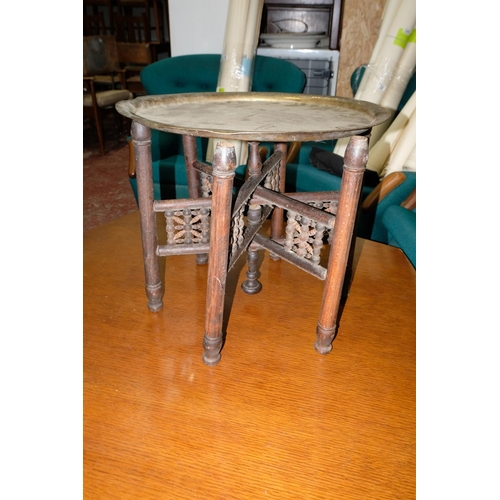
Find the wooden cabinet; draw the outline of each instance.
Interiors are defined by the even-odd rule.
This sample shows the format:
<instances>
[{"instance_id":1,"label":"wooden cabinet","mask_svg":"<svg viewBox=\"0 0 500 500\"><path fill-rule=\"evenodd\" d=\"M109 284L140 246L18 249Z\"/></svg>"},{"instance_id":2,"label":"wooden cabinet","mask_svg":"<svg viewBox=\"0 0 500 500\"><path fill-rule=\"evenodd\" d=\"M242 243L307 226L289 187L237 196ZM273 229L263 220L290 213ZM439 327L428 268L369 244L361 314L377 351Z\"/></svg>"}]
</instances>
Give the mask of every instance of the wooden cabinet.
<instances>
[{"instance_id":1,"label":"wooden cabinet","mask_svg":"<svg viewBox=\"0 0 500 500\"><path fill-rule=\"evenodd\" d=\"M84 36L107 35L113 35L117 43L119 61L122 68L126 70L126 87L136 95L145 93L141 83L139 75L142 68L156 61L161 58L170 56L170 44L168 30L168 0L84 0L83 27Z\"/></svg>"},{"instance_id":2,"label":"wooden cabinet","mask_svg":"<svg viewBox=\"0 0 500 500\"><path fill-rule=\"evenodd\" d=\"M151 62L155 61L162 55L170 56L170 46L168 28L168 0L84 0L83 25L84 35L114 35L117 42L122 43L147 44L151 53Z\"/></svg>"}]
</instances>

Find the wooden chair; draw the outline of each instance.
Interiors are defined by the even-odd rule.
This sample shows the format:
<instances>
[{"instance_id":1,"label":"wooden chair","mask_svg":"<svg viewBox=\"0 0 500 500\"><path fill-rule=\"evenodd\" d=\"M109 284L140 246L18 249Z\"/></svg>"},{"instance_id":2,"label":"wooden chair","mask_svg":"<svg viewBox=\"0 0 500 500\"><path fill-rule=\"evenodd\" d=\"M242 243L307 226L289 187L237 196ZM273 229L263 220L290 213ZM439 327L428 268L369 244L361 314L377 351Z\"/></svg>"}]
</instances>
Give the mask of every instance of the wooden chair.
<instances>
[{"instance_id":1,"label":"wooden chair","mask_svg":"<svg viewBox=\"0 0 500 500\"><path fill-rule=\"evenodd\" d=\"M97 10L97 6L100 5L96 0L96 3L90 3L94 8L93 14L88 14L84 13L83 18L83 36L105 36L110 31L106 26L103 13ZM120 84L120 80L115 74L111 73L110 74L96 75L94 77L94 84L99 88L103 87L107 90L115 89Z\"/></svg>"},{"instance_id":2,"label":"wooden chair","mask_svg":"<svg viewBox=\"0 0 500 500\"><path fill-rule=\"evenodd\" d=\"M119 60L122 67L126 72L126 78L127 88L135 94L145 94L146 92L140 80L140 72L148 65L158 60L159 53L170 53L170 44L167 42L160 42L152 41L151 36L151 30L148 12L147 10L137 15L129 15L122 12L128 12L125 8L124 11L120 11L115 14L116 38L118 45ZM132 2L130 2L131 7L136 5Z\"/></svg>"},{"instance_id":3,"label":"wooden chair","mask_svg":"<svg viewBox=\"0 0 500 500\"><path fill-rule=\"evenodd\" d=\"M93 119L96 126L100 147L101 155L105 152L103 125L103 112L113 112L116 118L118 127L121 131L121 118L115 109L115 103L133 98L133 94L127 89L123 71L120 67L116 42L113 36L93 36L83 37L83 114ZM95 78L100 75L110 75L114 78L118 78L122 88L100 91L97 87Z\"/></svg>"},{"instance_id":4,"label":"wooden chair","mask_svg":"<svg viewBox=\"0 0 500 500\"><path fill-rule=\"evenodd\" d=\"M140 77L140 72L147 66L153 62L152 58L153 54L149 43L137 43L117 42L118 56L121 66L125 73L125 78L127 89L135 95L142 95L147 93L143 86Z\"/></svg>"}]
</instances>

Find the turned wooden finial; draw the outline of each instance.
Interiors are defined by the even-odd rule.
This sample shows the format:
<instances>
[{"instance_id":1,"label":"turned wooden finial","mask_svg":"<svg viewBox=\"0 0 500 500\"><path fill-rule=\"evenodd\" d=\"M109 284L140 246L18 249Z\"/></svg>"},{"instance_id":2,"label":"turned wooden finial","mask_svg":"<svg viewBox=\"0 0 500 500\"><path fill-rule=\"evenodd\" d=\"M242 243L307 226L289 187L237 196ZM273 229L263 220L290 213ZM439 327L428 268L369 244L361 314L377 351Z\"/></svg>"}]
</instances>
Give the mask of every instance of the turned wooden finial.
<instances>
[{"instance_id":1,"label":"turned wooden finial","mask_svg":"<svg viewBox=\"0 0 500 500\"><path fill-rule=\"evenodd\" d=\"M344 157L344 168L351 171L363 171L366 169L366 165L368 158L368 137L364 136L354 136L350 138Z\"/></svg>"},{"instance_id":2,"label":"turned wooden finial","mask_svg":"<svg viewBox=\"0 0 500 500\"><path fill-rule=\"evenodd\" d=\"M225 141L221 141L216 144L215 153L214 151L212 166L213 164L213 175L216 176L223 177L227 174L234 175L234 171L236 167L236 155L234 146L230 143Z\"/></svg>"}]
</instances>

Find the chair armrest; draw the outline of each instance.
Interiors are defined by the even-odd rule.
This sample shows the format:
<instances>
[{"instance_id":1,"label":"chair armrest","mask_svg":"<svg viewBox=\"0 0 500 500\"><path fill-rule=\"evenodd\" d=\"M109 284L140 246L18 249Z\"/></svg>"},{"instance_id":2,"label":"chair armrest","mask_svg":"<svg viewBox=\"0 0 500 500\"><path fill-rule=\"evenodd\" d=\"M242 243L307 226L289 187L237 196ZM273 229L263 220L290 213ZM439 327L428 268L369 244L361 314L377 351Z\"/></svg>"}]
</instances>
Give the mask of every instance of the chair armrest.
<instances>
[{"instance_id":1,"label":"chair armrest","mask_svg":"<svg viewBox=\"0 0 500 500\"><path fill-rule=\"evenodd\" d=\"M299 152L302 144L302 142L295 141L297 142L295 142L290 143L290 144L287 151L286 163L289 164L289 163L293 163Z\"/></svg>"},{"instance_id":2,"label":"chair armrest","mask_svg":"<svg viewBox=\"0 0 500 500\"><path fill-rule=\"evenodd\" d=\"M415 209L416 207L416 187L402 203L401 206L411 211Z\"/></svg>"},{"instance_id":3,"label":"chair armrest","mask_svg":"<svg viewBox=\"0 0 500 500\"><path fill-rule=\"evenodd\" d=\"M377 204L385 198L388 194L405 181L406 177L403 172L397 171L399 172L393 172L384 178L373 190L364 200L361 208L365 211L369 211L375 208Z\"/></svg>"}]
</instances>

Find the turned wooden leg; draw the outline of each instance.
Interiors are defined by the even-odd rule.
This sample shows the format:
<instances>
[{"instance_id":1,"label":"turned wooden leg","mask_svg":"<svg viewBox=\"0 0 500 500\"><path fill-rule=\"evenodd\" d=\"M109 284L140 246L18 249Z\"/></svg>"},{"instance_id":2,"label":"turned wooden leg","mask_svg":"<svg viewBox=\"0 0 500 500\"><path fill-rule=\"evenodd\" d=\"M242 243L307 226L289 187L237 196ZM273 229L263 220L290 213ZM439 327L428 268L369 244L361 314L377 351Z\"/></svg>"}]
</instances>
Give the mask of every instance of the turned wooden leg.
<instances>
[{"instance_id":1,"label":"turned wooden leg","mask_svg":"<svg viewBox=\"0 0 500 500\"><path fill-rule=\"evenodd\" d=\"M259 258L257 245L256 247L253 243L249 245L247 252L247 265L246 280L240 285L243 291L248 294L255 294L260 292L262 288L262 284L258 280L259 275L258 264L258 258Z\"/></svg>"},{"instance_id":2,"label":"turned wooden leg","mask_svg":"<svg viewBox=\"0 0 500 500\"><path fill-rule=\"evenodd\" d=\"M198 198L201 196L200 181L200 175L193 165L198 158L196 140L195 136L184 135L182 139L183 143L185 161L189 196L191 198ZM196 260L197 264L202 265L208 262L208 254L196 254Z\"/></svg>"},{"instance_id":3,"label":"turned wooden leg","mask_svg":"<svg viewBox=\"0 0 500 500\"><path fill-rule=\"evenodd\" d=\"M271 220L271 238L277 240L284 238L284 210L279 207L274 207ZM282 151L284 156L280 163L279 170L279 192L283 193L285 191L286 175L287 151L287 143L276 143L274 147L275 151ZM280 260L279 256L271 252L269 257L273 260Z\"/></svg>"},{"instance_id":4,"label":"turned wooden leg","mask_svg":"<svg viewBox=\"0 0 500 500\"><path fill-rule=\"evenodd\" d=\"M234 147L230 143L220 142L216 145L213 160L212 208L211 223L210 246L208 261L207 294L207 301L205 323L205 331L203 343L204 348L203 361L210 366L216 365L220 360L220 354L223 338L222 330L224 306L225 288L228 265L228 255L231 220L231 213L232 191L236 165L236 156Z\"/></svg>"},{"instance_id":5,"label":"turned wooden leg","mask_svg":"<svg viewBox=\"0 0 500 500\"><path fill-rule=\"evenodd\" d=\"M314 346L320 354L326 354L332 350L332 342L336 333L339 307L346 270L349 258L359 199L361 193L363 177L368 157L368 137L354 136L349 141L344 158L343 175L333 237L331 246L320 314L316 332L318 337Z\"/></svg>"},{"instance_id":6,"label":"turned wooden leg","mask_svg":"<svg viewBox=\"0 0 500 500\"><path fill-rule=\"evenodd\" d=\"M246 294L255 294L261 291L262 285L257 279L259 275L257 264L258 262L258 253L256 245L250 244L247 250L247 262L248 268L246 274L247 279L242 283L241 287ZM262 168L262 163L258 148L258 142L249 142L250 150L248 165L248 176L250 177L259 175ZM254 204L250 201L247 214L247 219L249 227L254 226L260 223L262 215L262 207L258 204Z\"/></svg>"},{"instance_id":7,"label":"turned wooden leg","mask_svg":"<svg viewBox=\"0 0 500 500\"><path fill-rule=\"evenodd\" d=\"M153 185L151 151L151 129L137 122L133 121L131 127L135 158L138 193L138 198L145 273L146 291L149 309L154 312L161 310L163 305L162 300L163 293L159 269L158 257L156 253L157 246L156 215L153 209L154 194Z\"/></svg>"}]
</instances>

